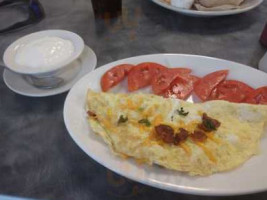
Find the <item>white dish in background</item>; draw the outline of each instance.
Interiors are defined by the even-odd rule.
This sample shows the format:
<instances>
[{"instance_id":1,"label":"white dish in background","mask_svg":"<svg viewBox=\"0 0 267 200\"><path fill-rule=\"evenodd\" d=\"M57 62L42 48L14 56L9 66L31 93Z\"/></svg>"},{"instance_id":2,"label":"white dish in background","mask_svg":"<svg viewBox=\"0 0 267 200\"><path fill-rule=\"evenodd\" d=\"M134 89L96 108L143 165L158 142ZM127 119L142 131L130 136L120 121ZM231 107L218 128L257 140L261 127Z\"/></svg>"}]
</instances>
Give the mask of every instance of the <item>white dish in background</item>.
<instances>
[{"instance_id":1,"label":"white dish in background","mask_svg":"<svg viewBox=\"0 0 267 200\"><path fill-rule=\"evenodd\" d=\"M246 12L255 8L260 5L263 1L264 0L245 0L245 1L241 6L241 8L237 9L228 10L220 11L201 11L189 9L184 9L173 6L166 3L161 0L152 0L152 1L160 6L161 6L170 10L172 10L185 15L199 17L208 17L221 16L238 14Z\"/></svg>"},{"instance_id":2,"label":"white dish in background","mask_svg":"<svg viewBox=\"0 0 267 200\"><path fill-rule=\"evenodd\" d=\"M26 96L35 97L41 97L50 96L62 93L67 91L82 77L95 69L97 63L97 59L95 54L92 49L87 46L85 46L84 50L80 57L75 61L71 64L76 65L76 67L80 67L80 70L74 79L58 87L50 89L42 89L35 87L27 82L23 76L24 75L21 75L6 69L4 70L3 77L4 81L8 88L15 92L16 93Z\"/></svg>"},{"instance_id":3,"label":"white dish in background","mask_svg":"<svg viewBox=\"0 0 267 200\"><path fill-rule=\"evenodd\" d=\"M224 69L229 69L230 71L228 78L242 81L256 88L267 84L267 74L260 71L241 64L219 59L201 56L174 54L157 54L134 57L117 61L103 66L88 74L73 86L68 95L65 101L64 110L64 118L65 124L71 136L81 149L91 157L102 165L119 174L136 181L162 189L177 192L204 195L235 195L252 193L267 190L267 175L266 171L267 161L267 138L263 138L261 142L261 154L253 157L240 167L234 170L228 172L215 174L207 177L191 177L185 174L155 166L139 165L131 159L122 159L112 154L107 145L103 142L101 138L94 134L87 121L85 109L86 101L86 94L89 87L96 91L101 91L100 84L100 78L107 70L116 65L124 63L135 64L143 62L157 62L172 67L186 66L192 69L195 75L201 76L214 71ZM115 90L121 92L127 92L126 85L119 84ZM189 102L195 99L189 98Z\"/></svg>"},{"instance_id":4,"label":"white dish in background","mask_svg":"<svg viewBox=\"0 0 267 200\"><path fill-rule=\"evenodd\" d=\"M10 45L8 47L5 51L4 54L3 59L6 67L13 71L17 73L31 75L36 75L45 73L49 73L60 69L63 68L75 60L80 56L83 51L84 47L84 42L82 38L78 35L72 32L64 30L46 30L44 31L36 32L25 36L17 40ZM69 58L68 58L61 63L56 66L53 66L53 68L47 67L49 68L29 67L21 65L16 62L16 55L20 48L31 42L46 37L56 37L61 38L65 40L71 41L74 47L74 51Z\"/></svg>"}]
</instances>

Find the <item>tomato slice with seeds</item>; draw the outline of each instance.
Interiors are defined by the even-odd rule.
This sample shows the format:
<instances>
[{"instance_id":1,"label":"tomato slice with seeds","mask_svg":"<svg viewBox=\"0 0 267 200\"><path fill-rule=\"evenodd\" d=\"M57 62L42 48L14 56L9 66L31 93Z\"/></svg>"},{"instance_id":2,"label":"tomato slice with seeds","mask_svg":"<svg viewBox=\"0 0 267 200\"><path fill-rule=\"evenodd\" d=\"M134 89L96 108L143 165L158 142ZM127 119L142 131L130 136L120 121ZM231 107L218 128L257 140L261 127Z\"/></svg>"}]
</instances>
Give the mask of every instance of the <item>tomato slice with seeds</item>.
<instances>
[{"instance_id":1,"label":"tomato slice with seeds","mask_svg":"<svg viewBox=\"0 0 267 200\"><path fill-rule=\"evenodd\" d=\"M198 81L194 84L194 91L199 98L203 101L207 100L214 88L218 85L225 80L229 72L228 70L219 70L221 71L216 71L205 76Z\"/></svg>"},{"instance_id":2,"label":"tomato slice with seeds","mask_svg":"<svg viewBox=\"0 0 267 200\"><path fill-rule=\"evenodd\" d=\"M253 88L246 84L240 81L234 80L226 80L221 84L219 86L220 90L224 91L229 90L233 91L234 92L239 89L247 95L253 92L254 90Z\"/></svg>"},{"instance_id":3,"label":"tomato slice with seeds","mask_svg":"<svg viewBox=\"0 0 267 200\"><path fill-rule=\"evenodd\" d=\"M197 77L192 75L186 74L182 75L179 75L171 84L168 89L164 92L163 96L167 98L173 98L182 99L184 100L188 98L192 92L193 90L193 85L200 79Z\"/></svg>"},{"instance_id":4,"label":"tomato slice with seeds","mask_svg":"<svg viewBox=\"0 0 267 200\"><path fill-rule=\"evenodd\" d=\"M157 74L152 80L152 90L154 94L160 94L166 90L170 85L174 79L178 76L183 74L187 74L191 72L191 69L183 68L172 68L162 71L162 72Z\"/></svg>"},{"instance_id":5,"label":"tomato slice with seeds","mask_svg":"<svg viewBox=\"0 0 267 200\"><path fill-rule=\"evenodd\" d=\"M167 69L166 68L166 67L162 65L155 63L149 62L145 62L147 63L141 63L132 68L129 73L128 78L128 91L134 91L147 86L150 85L152 81L152 77L156 76L159 73Z\"/></svg>"},{"instance_id":6,"label":"tomato slice with seeds","mask_svg":"<svg viewBox=\"0 0 267 200\"><path fill-rule=\"evenodd\" d=\"M209 98L209 100L223 100L237 103L244 102L248 95L252 93L254 90L253 88L244 83L240 81L234 80L226 80L217 86L212 92Z\"/></svg>"},{"instance_id":7,"label":"tomato slice with seeds","mask_svg":"<svg viewBox=\"0 0 267 200\"><path fill-rule=\"evenodd\" d=\"M248 96L246 100L247 103L256 104L262 104L267 105L267 86L265 86L257 89Z\"/></svg>"},{"instance_id":8,"label":"tomato slice with seeds","mask_svg":"<svg viewBox=\"0 0 267 200\"><path fill-rule=\"evenodd\" d=\"M106 72L105 73L101 78L101 85L102 91L106 92L107 91L121 82L126 76L134 65L128 64L120 64L122 65L118 65L112 68Z\"/></svg>"},{"instance_id":9,"label":"tomato slice with seeds","mask_svg":"<svg viewBox=\"0 0 267 200\"><path fill-rule=\"evenodd\" d=\"M239 103L243 101L246 97L246 96L240 89L236 89L236 92L231 91L222 91L218 89L220 88L215 88L212 92L208 100L222 100L231 102L235 103Z\"/></svg>"}]
</instances>

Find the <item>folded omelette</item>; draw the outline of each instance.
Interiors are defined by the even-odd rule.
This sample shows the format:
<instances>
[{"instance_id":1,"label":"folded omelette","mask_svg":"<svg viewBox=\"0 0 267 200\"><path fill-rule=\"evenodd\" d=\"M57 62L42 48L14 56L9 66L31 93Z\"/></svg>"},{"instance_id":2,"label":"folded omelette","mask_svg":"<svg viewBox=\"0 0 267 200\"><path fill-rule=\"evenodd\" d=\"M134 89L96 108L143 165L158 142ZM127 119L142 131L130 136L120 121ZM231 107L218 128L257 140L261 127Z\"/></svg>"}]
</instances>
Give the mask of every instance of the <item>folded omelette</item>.
<instances>
[{"instance_id":1,"label":"folded omelette","mask_svg":"<svg viewBox=\"0 0 267 200\"><path fill-rule=\"evenodd\" d=\"M87 96L87 106L88 120L93 131L101 136L111 149L113 153L124 158L132 157L137 160L151 165L156 164L169 169L185 172L191 175L199 175L204 176L219 172L231 170L241 165L251 157L259 152L259 145L267 120L267 106L261 105L239 104L222 101L211 101L203 103L191 103L184 101L171 98L167 99L159 96L147 94L117 94L97 92L89 90Z\"/></svg>"}]
</instances>

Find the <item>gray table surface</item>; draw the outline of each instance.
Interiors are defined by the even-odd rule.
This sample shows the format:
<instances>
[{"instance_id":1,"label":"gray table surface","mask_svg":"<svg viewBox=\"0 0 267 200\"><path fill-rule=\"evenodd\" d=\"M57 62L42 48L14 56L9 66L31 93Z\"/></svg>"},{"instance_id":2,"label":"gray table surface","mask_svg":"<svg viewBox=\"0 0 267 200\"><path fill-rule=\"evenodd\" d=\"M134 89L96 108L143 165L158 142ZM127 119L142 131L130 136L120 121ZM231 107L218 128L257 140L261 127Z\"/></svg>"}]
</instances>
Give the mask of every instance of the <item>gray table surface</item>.
<instances>
[{"instance_id":1,"label":"gray table surface","mask_svg":"<svg viewBox=\"0 0 267 200\"><path fill-rule=\"evenodd\" d=\"M74 143L68 134L63 121L62 111L66 93L46 98L31 98L18 95L9 90L5 85L1 76L0 81L0 194L53 200L122 199L178 199L182 200L207 199L214 200L229 199L248 200L246 199L263 200L267 198L267 193L262 193L236 197L203 197L174 193L160 190L131 181L113 173L90 158ZM206 55L230 60L256 67L265 50L258 42L262 30L267 20L267 0L259 8L241 15L216 18L198 18L186 17L158 6L147 0L123 0L123 17L117 20L109 21L95 20L89 0L41 0L47 15L45 20L38 24L23 30L6 35L0 37L0 56L6 47L14 40L28 33L46 29L64 29L76 32L84 38L86 44L94 50L98 58L98 66L120 59L133 56L156 53L180 53ZM1 16L1 23L12 21L21 14L9 12L10 15ZM2 74L4 68L0 67L0 73Z\"/></svg>"}]
</instances>

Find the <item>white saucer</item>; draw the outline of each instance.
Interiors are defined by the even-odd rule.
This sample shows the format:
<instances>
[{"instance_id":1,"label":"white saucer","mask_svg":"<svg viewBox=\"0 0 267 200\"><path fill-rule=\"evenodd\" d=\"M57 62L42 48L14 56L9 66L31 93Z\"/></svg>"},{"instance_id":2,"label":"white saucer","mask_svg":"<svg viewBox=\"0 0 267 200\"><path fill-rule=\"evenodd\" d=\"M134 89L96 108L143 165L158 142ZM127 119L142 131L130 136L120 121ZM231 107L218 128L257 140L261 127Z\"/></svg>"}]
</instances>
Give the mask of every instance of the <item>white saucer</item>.
<instances>
[{"instance_id":1,"label":"white saucer","mask_svg":"<svg viewBox=\"0 0 267 200\"><path fill-rule=\"evenodd\" d=\"M82 68L81 69L77 76L71 81L59 87L50 89L42 89L35 87L27 82L22 75L18 74L6 69L4 70L3 77L4 81L8 88L15 92L16 93L26 96L35 97L41 97L50 96L62 93L67 91L81 78L88 73L94 70L96 66L97 62L97 60L96 56L94 52L90 47L87 46L86 45L82 54L73 64L78 65Z\"/></svg>"}]
</instances>

